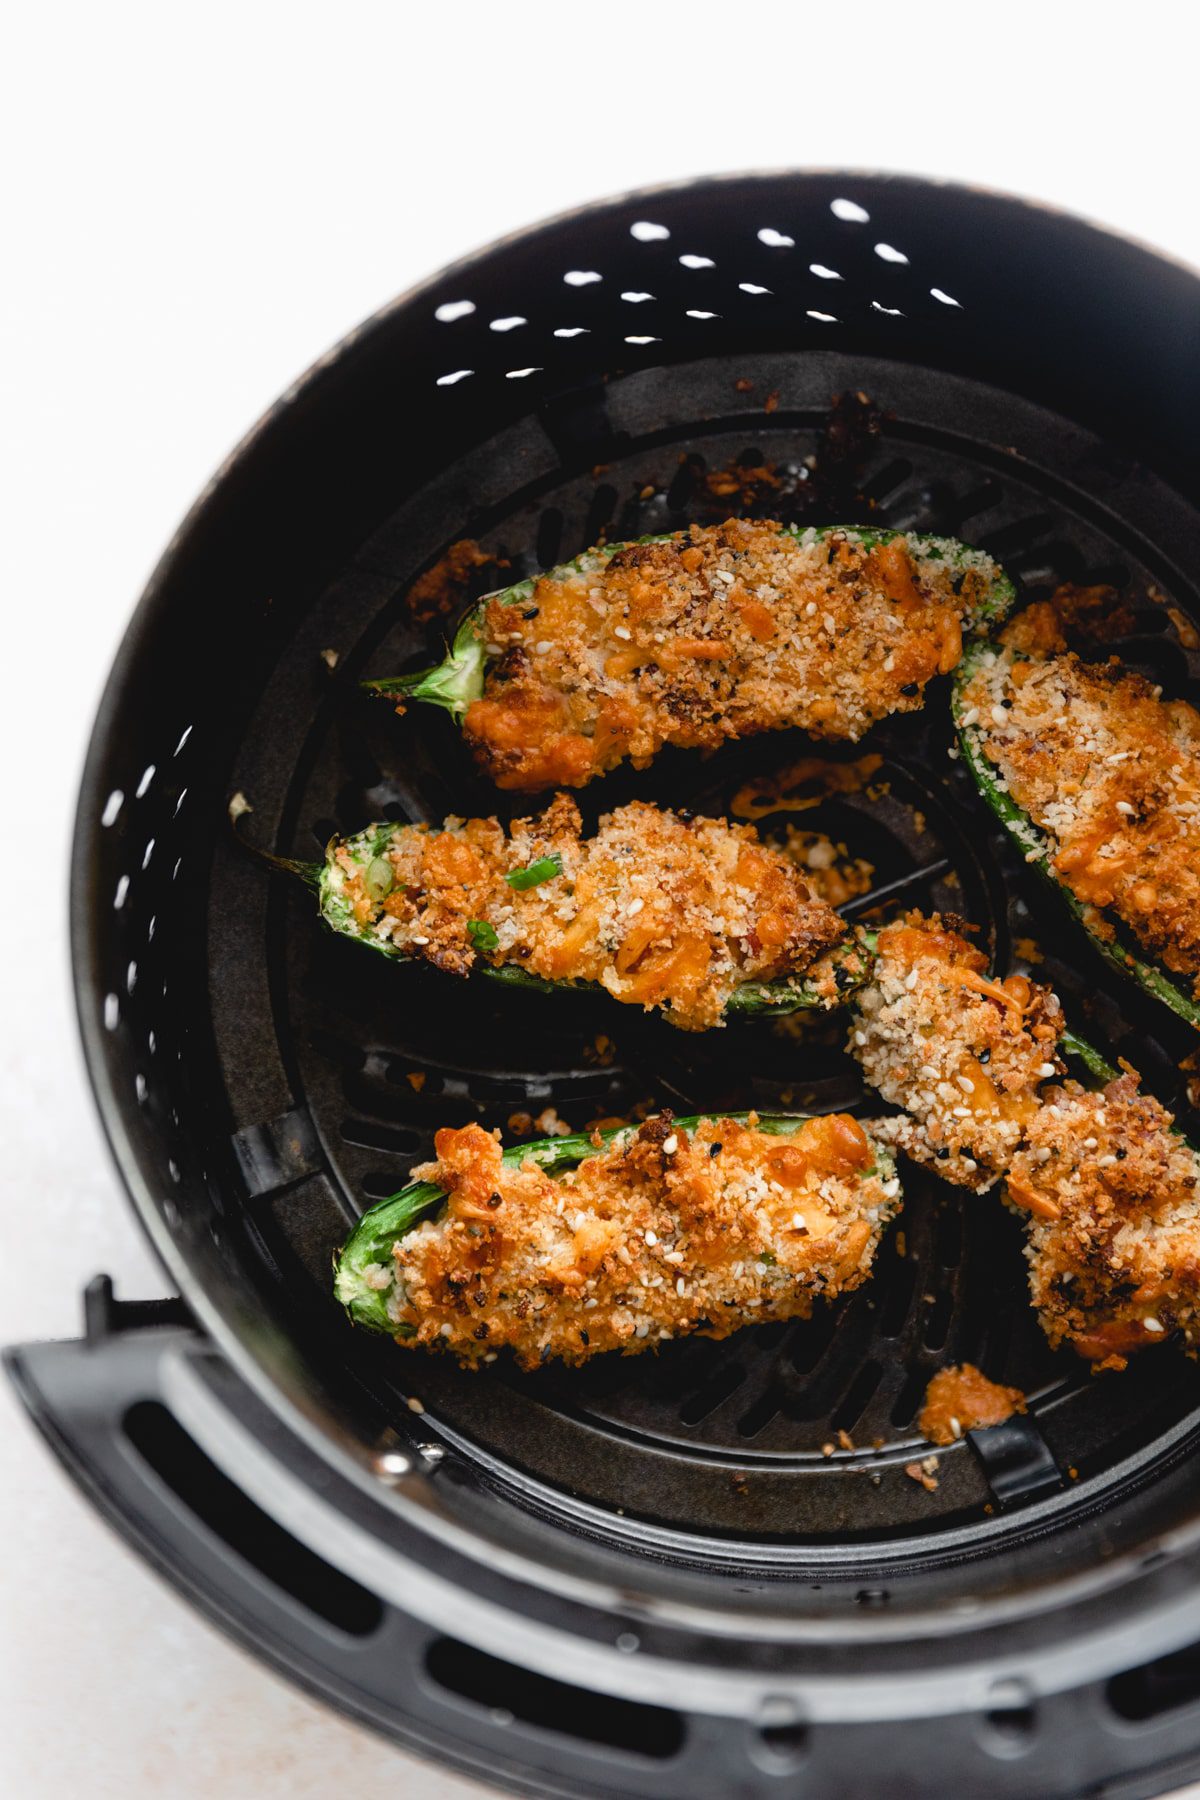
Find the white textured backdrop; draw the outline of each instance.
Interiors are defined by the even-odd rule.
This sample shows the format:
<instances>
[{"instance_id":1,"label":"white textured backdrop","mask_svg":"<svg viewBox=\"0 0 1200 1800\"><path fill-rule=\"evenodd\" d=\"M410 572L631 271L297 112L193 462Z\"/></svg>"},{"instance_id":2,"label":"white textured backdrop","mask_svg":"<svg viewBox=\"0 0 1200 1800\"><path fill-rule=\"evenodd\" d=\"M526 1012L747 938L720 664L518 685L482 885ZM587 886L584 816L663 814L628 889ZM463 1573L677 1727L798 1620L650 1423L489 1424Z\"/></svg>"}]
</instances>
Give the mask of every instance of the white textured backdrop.
<instances>
[{"instance_id":1,"label":"white textured backdrop","mask_svg":"<svg viewBox=\"0 0 1200 1800\"><path fill-rule=\"evenodd\" d=\"M546 5L262 3L58 5L44 1L9 24L0 53L0 238L7 272L0 283L0 549L3 829L9 860L1 888L3 973L0 1339L75 1333L80 1285L102 1268L128 1297L164 1291L121 1198L86 1097L68 995L64 918L74 789L95 702L122 626L161 547L209 473L273 397L338 336L414 279L514 226L622 188L713 170L807 165L897 169L980 182L1058 202L1200 263L1194 128L1196 45L1184 37L1187 9L1153 0L1138 5L811 4ZM383 1786L421 1800L483 1792L413 1761L308 1702L226 1643L115 1542L64 1481L5 1392L1 1393L0 1789L16 1798L294 1800Z\"/></svg>"}]
</instances>

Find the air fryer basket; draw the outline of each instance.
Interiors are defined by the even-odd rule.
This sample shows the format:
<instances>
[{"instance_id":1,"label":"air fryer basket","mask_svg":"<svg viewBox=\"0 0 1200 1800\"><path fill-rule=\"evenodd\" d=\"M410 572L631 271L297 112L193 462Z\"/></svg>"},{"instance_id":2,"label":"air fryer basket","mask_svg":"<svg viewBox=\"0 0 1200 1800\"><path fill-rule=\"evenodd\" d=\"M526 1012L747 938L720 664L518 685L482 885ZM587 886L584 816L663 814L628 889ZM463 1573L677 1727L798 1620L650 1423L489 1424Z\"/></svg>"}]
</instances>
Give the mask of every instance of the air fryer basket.
<instances>
[{"instance_id":1,"label":"air fryer basket","mask_svg":"<svg viewBox=\"0 0 1200 1800\"><path fill-rule=\"evenodd\" d=\"M715 180L621 198L517 236L447 271L364 326L285 397L221 472L169 548L124 642L98 720L82 792L72 879L74 957L87 1058L119 1165L184 1304L146 1313L91 1292L88 1347L27 1347L11 1364L36 1417L102 1506L208 1610L303 1682L397 1737L530 1794L875 1793L883 1766L893 1793L1161 1792L1200 1756L1200 1522L1190 1465L1200 1430L1200 1372L1170 1349L1103 1381L1046 1347L1027 1305L1019 1228L1001 1209L907 1170L903 1249L892 1232L868 1286L810 1321L524 1377L500 1363L476 1376L353 1333L331 1304L330 1255L364 1207L400 1186L439 1125L555 1108L573 1126L638 1104L871 1109L840 1046L843 1025L745 1024L699 1038L581 997L543 1000L386 965L321 932L306 893L264 873L230 833L225 804L240 789L254 807L241 831L260 847L311 858L334 828L513 807L481 783L445 717L363 701L357 683L435 655L448 621L414 619L410 585L463 536L517 578L588 545L738 512L907 525L981 543L1035 596L1061 581L1112 584L1138 604L1122 654L1176 693L1195 693L1200 662L1183 619L1200 620L1195 421L1200 394L1200 292L1193 274L1087 225L1009 199L901 178L798 174ZM992 829L951 750L946 693L935 687L925 710L824 761L879 757L870 779L799 817L872 861L876 883L975 919L1002 968L1037 948L1075 1023L1134 1062L1161 1097L1186 1111L1187 1030L1106 970ZM632 794L722 812L745 781L815 754L799 734L778 734L704 759L669 753L645 774L621 771L582 796L587 817ZM940 1452L932 1491L907 1470L928 1451L914 1422L931 1371L966 1358L1031 1395L1029 1415Z\"/></svg>"}]
</instances>

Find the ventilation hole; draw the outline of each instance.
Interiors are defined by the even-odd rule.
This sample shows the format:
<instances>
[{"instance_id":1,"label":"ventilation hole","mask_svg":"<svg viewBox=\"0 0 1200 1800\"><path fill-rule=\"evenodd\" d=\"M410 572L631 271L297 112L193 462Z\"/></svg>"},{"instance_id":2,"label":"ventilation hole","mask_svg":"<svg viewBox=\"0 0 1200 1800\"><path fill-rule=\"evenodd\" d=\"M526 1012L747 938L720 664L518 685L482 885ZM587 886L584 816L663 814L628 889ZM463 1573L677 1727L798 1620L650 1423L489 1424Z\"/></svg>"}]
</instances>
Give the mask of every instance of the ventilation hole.
<instances>
[{"instance_id":1,"label":"ventilation hole","mask_svg":"<svg viewBox=\"0 0 1200 1800\"><path fill-rule=\"evenodd\" d=\"M404 1184L394 1170L371 1170L361 1180L362 1193L371 1201L387 1199L401 1190Z\"/></svg>"},{"instance_id":2,"label":"ventilation hole","mask_svg":"<svg viewBox=\"0 0 1200 1800\"><path fill-rule=\"evenodd\" d=\"M183 805L188 793L188 789L185 786L180 792L173 810L173 817L177 817Z\"/></svg>"},{"instance_id":3,"label":"ventilation hole","mask_svg":"<svg viewBox=\"0 0 1200 1800\"><path fill-rule=\"evenodd\" d=\"M135 1074L135 1093L139 1105L144 1105L147 1097L148 1090L146 1081L144 1075L139 1072Z\"/></svg>"},{"instance_id":4,"label":"ventilation hole","mask_svg":"<svg viewBox=\"0 0 1200 1800\"><path fill-rule=\"evenodd\" d=\"M768 1701L763 1706L768 1719L756 1727L752 1748L755 1759L764 1770L772 1774L785 1775L796 1771L805 1758L808 1746L808 1727L794 1716L794 1709L789 1701L781 1701L778 1706L780 1717L771 1721L772 1702Z\"/></svg>"},{"instance_id":5,"label":"ventilation hole","mask_svg":"<svg viewBox=\"0 0 1200 1800\"><path fill-rule=\"evenodd\" d=\"M539 565L544 568L553 566L558 562L563 533L564 518L558 508L547 508L542 513L539 520L536 541L536 558Z\"/></svg>"},{"instance_id":6,"label":"ventilation hole","mask_svg":"<svg viewBox=\"0 0 1200 1800\"><path fill-rule=\"evenodd\" d=\"M180 1183L182 1178L180 1168L173 1158L168 1158L167 1163L167 1168L169 1176L173 1183L177 1185Z\"/></svg>"},{"instance_id":7,"label":"ventilation hole","mask_svg":"<svg viewBox=\"0 0 1200 1800\"><path fill-rule=\"evenodd\" d=\"M866 210L850 199L838 197L831 202L830 210L838 219L846 222L865 223L869 222L870 216Z\"/></svg>"},{"instance_id":8,"label":"ventilation hole","mask_svg":"<svg viewBox=\"0 0 1200 1800\"><path fill-rule=\"evenodd\" d=\"M625 337L625 342L631 345L642 346L656 343L662 341L659 337L648 335L630 335Z\"/></svg>"},{"instance_id":9,"label":"ventilation hole","mask_svg":"<svg viewBox=\"0 0 1200 1800\"><path fill-rule=\"evenodd\" d=\"M861 491L864 498L871 501L880 502L887 495L894 492L913 473L913 465L905 458L894 458L885 464L863 487Z\"/></svg>"},{"instance_id":10,"label":"ventilation hole","mask_svg":"<svg viewBox=\"0 0 1200 1800\"><path fill-rule=\"evenodd\" d=\"M152 915L147 926L146 937L148 943L153 941L155 935L157 924L156 916Z\"/></svg>"},{"instance_id":11,"label":"ventilation hole","mask_svg":"<svg viewBox=\"0 0 1200 1800\"><path fill-rule=\"evenodd\" d=\"M989 1710L985 1715L987 1725L1000 1741L1000 1746L1011 1754L1025 1749L1033 1735L1036 1724L1036 1711L1029 1704Z\"/></svg>"},{"instance_id":12,"label":"ventilation hole","mask_svg":"<svg viewBox=\"0 0 1200 1800\"><path fill-rule=\"evenodd\" d=\"M173 753L173 757L178 757L186 745L194 729L192 725L188 725L184 730L179 740Z\"/></svg>"},{"instance_id":13,"label":"ventilation hole","mask_svg":"<svg viewBox=\"0 0 1200 1800\"><path fill-rule=\"evenodd\" d=\"M630 303L638 304L653 300L656 298L652 293L634 290L628 290L621 293L621 299Z\"/></svg>"},{"instance_id":14,"label":"ventilation hole","mask_svg":"<svg viewBox=\"0 0 1200 1800\"><path fill-rule=\"evenodd\" d=\"M950 1292L944 1291L938 1294L927 1320L924 1333L924 1341L927 1348L934 1351L940 1350L945 1344L954 1308L954 1297Z\"/></svg>"},{"instance_id":15,"label":"ventilation hole","mask_svg":"<svg viewBox=\"0 0 1200 1800\"><path fill-rule=\"evenodd\" d=\"M760 229L757 234L758 240L768 247L793 248L796 240L769 227Z\"/></svg>"},{"instance_id":16,"label":"ventilation hole","mask_svg":"<svg viewBox=\"0 0 1200 1800\"><path fill-rule=\"evenodd\" d=\"M115 1030L120 1020L120 1005L118 997L115 993L108 993L105 998L103 1012L103 1019L105 1027L110 1032Z\"/></svg>"},{"instance_id":17,"label":"ventilation hole","mask_svg":"<svg viewBox=\"0 0 1200 1800\"><path fill-rule=\"evenodd\" d=\"M882 1377L882 1368L878 1363L868 1362L859 1371L846 1395L831 1415L830 1424L834 1431L844 1430L849 1432L862 1416L875 1392Z\"/></svg>"},{"instance_id":18,"label":"ventilation hole","mask_svg":"<svg viewBox=\"0 0 1200 1800\"><path fill-rule=\"evenodd\" d=\"M104 827L111 827L119 814L124 801L124 795L121 790L115 789L110 793L104 807L101 817L101 822Z\"/></svg>"},{"instance_id":19,"label":"ventilation hole","mask_svg":"<svg viewBox=\"0 0 1200 1800\"><path fill-rule=\"evenodd\" d=\"M893 1270L889 1271L889 1282L879 1317L879 1330L882 1337L891 1339L898 1336L908 1315L917 1274L917 1263L911 1255L903 1259L897 1259Z\"/></svg>"},{"instance_id":20,"label":"ventilation hole","mask_svg":"<svg viewBox=\"0 0 1200 1800\"><path fill-rule=\"evenodd\" d=\"M495 332L505 333L528 323L527 318L517 315L495 319L490 322L489 329Z\"/></svg>"},{"instance_id":21,"label":"ventilation hole","mask_svg":"<svg viewBox=\"0 0 1200 1800\"><path fill-rule=\"evenodd\" d=\"M636 221L630 228L631 235L639 241L644 242L667 240L671 235L668 228L660 224L648 221Z\"/></svg>"},{"instance_id":22,"label":"ventilation hole","mask_svg":"<svg viewBox=\"0 0 1200 1800\"><path fill-rule=\"evenodd\" d=\"M520 1668L450 1638L439 1638L430 1645L424 1662L430 1678L442 1688L487 1711L494 1721L498 1710L507 1713L512 1720L541 1731L602 1745L610 1752L664 1761L678 1754L685 1740L681 1716L667 1708L603 1695Z\"/></svg>"},{"instance_id":23,"label":"ventilation hole","mask_svg":"<svg viewBox=\"0 0 1200 1800\"><path fill-rule=\"evenodd\" d=\"M902 1389L893 1406L890 1418L893 1425L903 1428L911 1424L922 1402L928 1379L928 1373L919 1369L914 1369L909 1372Z\"/></svg>"},{"instance_id":24,"label":"ventilation hole","mask_svg":"<svg viewBox=\"0 0 1200 1800\"><path fill-rule=\"evenodd\" d=\"M961 309L961 303L943 290L934 286L930 291L931 296L943 304L949 306Z\"/></svg>"},{"instance_id":25,"label":"ventilation hole","mask_svg":"<svg viewBox=\"0 0 1200 1800\"><path fill-rule=\"evenodd\" d=\"M720 316L714 312L695 309L687 309L686 314L687 317L698 320L710 320Z\"/></svg>"},{"instance_id":26,"label":"ventilation hole","mask_svg":"<svg viewBox=\"0 0 1200 1800\"><path fill-rule=\"evenodd\" d=\"M135 792L135 797L139 799L145 795L155 775L155 765L151 764L143 772Z\"/></svg>"},{"instance_id":27,"label":"ventilation hole","mask_svg":"<svg viewBox=\"0 0 1200 1800\"><path fill-rule=\"evenodd\" d=\"M875 254L886 262L894 264L907 264L910 260L905 254L889 244L881 242L874 246Z\"/></svg>"},{"instance_id":28,"label":"ventilation hole","mask_svg":"<svg viewBox=\"0 0 1200 1800\"><path fill-rule=\"evenodd\" d=\"M436 385L443 386L451 386L474 374L473 369L460 369L441 376L437 378Z\"/></svg>"},{"instance_id":29,"label":"ventilation hole","mask_svg":"<svg viewBox=\"0 0 1200 1800\"><path fill-rule=\"evenodd\" d=\"M589 506L585 528L585 540L589 545L596 542L602 530L612 519L619 498L617 489L610 484L602 484L596 488Z\"/></svg>"},{"instance_id":30,"label":"ventilation hole","mask_svg":"<svg viewBox=\"0 0 1200 1800\"><path fill-rule=\"evenodd\" d=\"M337 1629L359 1638L375 1633L382 1621L383 1607L377 1597L316 1555L261 1509L218 1469L160 1402L142 1400L129 1409L122 1422L125 1435L137 1453L182 1504L234 1553L287 1595Z\"/></svg>"},{"instance_id":31,"label":"ventilation hole","mask_svg":"<svg viewBox=\"0 0 1200 1800\"><path fill-rule=\"evenodd\" d=\"M745 1379L745 1369L738 1363L732 1363L720 1371L708 1382L695 1393L688 1397L680 1409L680 1420L687 1425L697 1424L733 1394L742 1384Z\"/></svg>"},{"instance_id":32,"label":"ventilation hole","mask_svg":"<svg viewBox=\"0 0 1200 1800\"><path fill-rule=\"evenodd\" d=\"M1200 1697L1200 1644L1193 1644L1168 1655L1119 1674L1110 1680L1106 1689L1108 1704L1120 1717L1130 1721L1143 1722L1197 1701Z\"/></svg>"},{"instance_id":33,"label":"ventilation hole","mask_svg":"<svg viewBox=\"0 0 1200 1800\"><path fill-rule=\"evenodd\" d=\"M818 263L809 264L811 273L825 280L840 280L844 279L839 272L825 265Z\"/></svg>"},{"instance_id":34,"label":"ventilation hole","mask_svg":"<svg viewBox=\"0 0 1200 1800\"><path fill-rule=\"evenodd\" d=\"M126 977L126 989L128 994L132 995L136 986L138 977L138 971L136 961L131 960L127 966Z\"/></svg>"},{"instance_id":35,"label":"ventilation hole","mask_svg":"<svg viewBox=\"0 0 1200 1800\"><path fill-rule=\"evenodd\" d=\"M824 1354L833 1338L838 1320L837 1314L827 1309L796 1326L789 1349L789 1362L797 1374L807 1374L813 1369Z\"/></svg>"},{"instance_id":36,"label":"ventilation hole","mask_svg":"<svg viewBox=\"0 0 1200 1800\"><path fill-rule=\"evenodd\" d=\"M714 261L710 258L691 253L687 253L680 256L678 260L682 266L691 270L696 270L716 267Z\"/></svg>"},{"instance_id":37,"label":"ventilation hole","mask_svg":"<svg viewBox=\"0 0 1200 1800\"><path fill-rule=\"evenodd\" d=\"M129 877L123 874L119 879L114 895L113 906L114 910L120 910L123 906L128 893L130 884Z\"/></svg>"},{"instance_id":38,"label":"ventilation hole","mask_svg":"<svg viewBox=\"0 0 1200 1800\"><path fill-rule=\"evenodd\" d=\"M592 270L570 270L564 274L563 279L564 283L573 287L581 287L599 282L604 278L599 272Z\"/></svg>"},{"instance_id":39,"label":"ventilation hole","mask_svg":"<svg viewBox=\"0 0 1200 1800\"><path fill-rule=\"evenodd\" d=\"M771 295L773 291L768 288L757 284L746 282L742 282L738 284L740 290L750 295L759 296Z\"/></svg>"},{"instance_id":40,"label":"ventilation hole","mask_svg":"<svg viewBox=\"0 0 1200 1800\"><path fill-rule=\"evenodd\" d=\"M575 326L555 328L553 335L557 338L568 339L589 333L587 328Z\"/></svg>"},{"instance_id":41,"label":"ventilation hole","mask_svg":"<svg viewBox=\"0 0 1200 1800\"><path fill-rule=\"evenodd\" d=\"M148 1050L151 1056L155 1055L157 1051L157 1039L154 1031L150 1030L147 1035L147 1044Z\"/></svg>"},{"instance_id":42,"label":"ventilation hole","mask_svg":"<svg viewBox=\"0 0 1200 1800\"><path fill-rule=\"evenodd\" d=\"M738 1420L737 1429L740 1436L747 1439L755 1436L768 1425L780 1410L782 1396L778 1385L773 1382L767 1389Z\"/></svg>"},{"instance_id":43,"label":"ventilation hole","mask_svg":"<svg viewBox=\"0 0 1200 1800\"><path fill-rule=\"evenodd\" d=\"M475 304L467 300L461 300L440 304L435 311L435 318L440 322L449 323L472 314L476 311Z\"/></svg>"},{"instance_id":44,"label":"ventilation hole","mask_svg":"<svg viewBox=\"0 0 1200 1800\"><path fill-rule=\"evenodd\" d=\"M539 366L531 366L518 369L512 370L506 372L506 379L523 379L536 372L539 372Z\"/></svg>"},{"instance_id":45,"label":"ventilation hole","mask_svg":"<svg viewBox=\"0 0 1200 1800\"><path fill-rule=\"evenodd\" d=\"M884 306L880 302L873 300L871 303L872 309L882 314L890 316L900 317L904 316L902 309Z\"/></svg>"},{"instance_id":46,"label":"ventilation hole","mask_svg":"<svg viewBox=\"0 0 1200 1800\"><path fill-rule=\"evenodd\" d=\"M155 838L150 838L147 843L143 854L141 866L143 871L147 869L152 858L156 843Z\"/></svg>"},{"instance_id":47,"label":"ventilation hole","mask_svg":"<svg viewBox=\"0 0 1200 1800\"><path fill-rule=\"evenodd\" d=\"M812 309L807 309L806 316L816 321L830 323L839 322L834 315L830 315L824 312Z\"/></svg>"},{"instance_id":48,"label":"ventilation hole","mask_svg":"<svg viewBox=\"0 0 1200 1800\"><path fill-rule=\"evenodd\" d=\"M640 1640L637 1635L631 1632L622 1632L615 1638L615 1647L623 1654L634 1654L640 1648Z\"/></svg>"},{"instance_id":49,"label":"ventilation hole","mask_svg":"<svg viewBox=\"0 0 1200 1800\"><path fill-rule=\"evenodd\" d=\"M421 1143L421 1136L417 1131L401 1126L391 1126L357 1118L349 1118L341 1122L340 1133L344 1141L361 1147L394 1152L398 1154L408 1154L418 1149Z\"/></svg>"},{"instance_id":50,"label":"ventilation hole","mask_svg":"<svg viewBox=\"0 0 1200 1800\"><path fill-rule=\"evenodd\" d=\"M943 1268L952 1269L960 1263L962 1252L962 1214L947 1208L939 1213L936 1226L935 1255L936 1262Z\"/></svg>"}]
</instances>

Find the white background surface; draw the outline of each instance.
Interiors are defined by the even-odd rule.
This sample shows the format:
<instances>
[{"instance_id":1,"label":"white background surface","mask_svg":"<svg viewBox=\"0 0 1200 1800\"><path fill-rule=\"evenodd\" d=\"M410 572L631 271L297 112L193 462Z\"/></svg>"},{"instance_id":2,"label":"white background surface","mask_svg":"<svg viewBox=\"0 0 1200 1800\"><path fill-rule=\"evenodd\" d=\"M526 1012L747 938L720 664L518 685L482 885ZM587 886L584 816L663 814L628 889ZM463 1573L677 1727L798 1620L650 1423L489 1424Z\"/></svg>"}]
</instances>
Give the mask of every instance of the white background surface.
<instances>
[{"instance_id":1,"label":"white background surface","mask_svg":"<svg viewBox=\"0 0 1200 1800\"><path fill-rule=\"evenodd\" d=\"M895 168L981 182L1062 203L1200 263L1200 211L1195 204L1195 41L1180 41L1185 8L1027 5L641 5L301 4L118 4L24 6L0 53L0 167L4 184L0 429L4 819L2 1076L4 1204L0 1212L0 1340L75 1333L80 1285L103 1267L127 1297L163 1291L120 1196L86 1097L68 996L64 917L73 795L93 708L120 630L160 548L215 465L276 394L339 335L410 282L506 230L610 191L709 170L792 165ZM3 1612L0 1616L0 1788L12 1796L289 1798L388 1788L422 1800L483 1792L411 1761L300 1697L224 1642L117 1545L58 1474L5 1391L0 1396Z\"/></svg>"}]
</instances>

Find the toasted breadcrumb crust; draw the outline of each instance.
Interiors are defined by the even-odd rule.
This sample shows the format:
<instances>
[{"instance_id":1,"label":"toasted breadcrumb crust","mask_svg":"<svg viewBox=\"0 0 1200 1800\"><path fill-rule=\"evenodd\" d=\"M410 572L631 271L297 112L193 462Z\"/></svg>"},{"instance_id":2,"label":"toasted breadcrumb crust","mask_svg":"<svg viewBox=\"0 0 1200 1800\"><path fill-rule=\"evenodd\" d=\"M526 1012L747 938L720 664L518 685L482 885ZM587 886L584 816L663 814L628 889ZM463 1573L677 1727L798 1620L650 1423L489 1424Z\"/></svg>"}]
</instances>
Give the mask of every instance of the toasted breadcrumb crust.
<instances>
[{"instance_id":1,"label":"toasted breadcrumb crust","mask_svg":"<svg viewBox=\"0 0 1200 1800\"><path fill-rule=\"evenodd\" d=\"M1051 1345L1067 1342L1100 1367L1123 1367L1128 1354L1182 1331L1189 1353L1195 1355L1200 1332L1200 1161L1185 1140L1172 1130L1172 1116L1155 1098L1139 1092L1137 1074L1126 1073L1097 1093L1070 1081L1050 1089L1026 1129L1025 1142L1013 1159L1005 1197L1027 1216L1031 1294Z\"/></svg>"},{"instance_id":2,"label":"toasted breadcrumb crust","mask_svg":"<svg viewBox=\"0 0 1200 1800\"><path fill-rule=\"evenodd\" d=\"M731 520L719 527L694 526L668 540L590 552L571 573L544 575L518 604L496 596L485 608L484 631L489 662L483 694L465 712L464 730L484 771L501 787L529 791L554 786L580 787L628 757L641 768L667 743L701 749L763 731L796 725L820 737L857 740L879 717L920 708L928 679L953 669L961 658L961 626L981 610L1000 571L984 554L967 552L958 568L915 550L906 536L868 546L850 532L788 534L774 521Z\"/></svg>"},{"instance_id":3,"label":"toasted breadcrumb crust","mask_svg":"<svg viewBox=\"0 0 1200 1800\"><path fill-rule=\"evenodd\" d=\"M1054 992L1018 974L999 981L988 978L986 957L963 937L957 920L913 913L879 932L877 958L871 978L860 992L848 1044L872 1086L888 1101L905 1109L905 1114L880 1121L877 1129L885 1140L954 1183L982 1192L991 1187L1007 1167L1037 1106L1040 1085L1065 1069L1055 1047L1064 1023Z\"/></svg>"},{"instance_id":4,"label":"toasted breadcrumb crust","mask_svg":"<svg viewBox=\"0 0 1200 1800\"><path fill-rule=\"evenodd\" d=\"M1185 977L1194 997L1200 1000L1200 713L1184 701L1165 701L1158 689L1114 659L1094 664L1064 651L1058 612L1049 602L1017 620L1004 635L1004 648L986 656L964 691L963 725L974 726L999 782L1047 838L1053 875L1088 908L1091 928L1112 939L1115 919L1168 970Z\"/></svg>"},{"instance_id":5,"label":"toasted breadcrumb crust","mask_svg":"<svg viewBox=\"0 0 1200 1800\"><path fill-rule=\"evenodd\" d=\"M672 1023L694 1031L718 1025L730 996L740 984L804 975L831 1006L840 998L837 966L822 958L847 937L846 927L786 854L761 842L753 828L631 803L601 818L595 836L583 839L578 807L561 793L544 813L503 826L495 819L448 819L439 831L419 824L374 829L329 846L324 910L335 926L348 917L357 933L455 974L466 974L478 960L516 966L544 980L597 982L617 1000L663 1010ZM547 877L524 889L512 887L507 877L542 863Z\"/></svg>"},{"instance_id":6,"label":"toasted breadcrumb crust","mask_svg":"<svg viewBox=\"0 0 1200 1800\"><path fill-rule=\"evenodd\" d=\"M474 1124L436 1134L436 1160L413 1171L414 1179L434 1182L448 1195L443 1213L400 1238L393 1249L387 1304L401 1344L449 1350L465 1364L477 1364L507 1347L526 1369L555 1358L575 1365L608 1350L634 1353L692 1333L721 1338L750 1323L810 1316L815 1300L856 1288L867 1276L882 1230L899 1206L899 1185L889 1161L860 1122L838 1114L797 1122L796 1132L778 1136L728 1118L703 1119L690 1133L663 1113L564 1174L551 1177L530 1158L517 1170L502 1163L499 1137Z\"/></svg>"}]
</instances>

